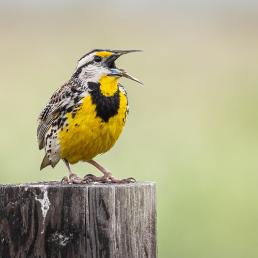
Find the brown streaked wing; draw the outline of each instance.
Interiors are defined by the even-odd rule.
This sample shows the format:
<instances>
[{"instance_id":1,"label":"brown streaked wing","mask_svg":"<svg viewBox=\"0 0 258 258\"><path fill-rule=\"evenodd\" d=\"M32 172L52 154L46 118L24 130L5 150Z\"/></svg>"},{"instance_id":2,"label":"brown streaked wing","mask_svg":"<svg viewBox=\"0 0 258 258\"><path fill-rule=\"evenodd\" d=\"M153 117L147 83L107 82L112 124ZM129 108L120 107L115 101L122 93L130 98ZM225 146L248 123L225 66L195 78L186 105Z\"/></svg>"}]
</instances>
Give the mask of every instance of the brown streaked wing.
<instances>
[{"instance_id":1,"label":"brown streaked wing","mask_svg":"<svg viewBox=\"0 0 258 258\"><path fill-rule=\"evenodd\" d=\"M70 95L70 86L67 82L67 84L65 84L57 90L56 90L50 99L49 103L46 106L40 114L38 118L39 124L37 130L37 137L38 141L39 149L41 149L45 146L44 140L46 132L48 131L52 124L59 116L62 109L63 105L69 101Z\"/></svg>"}]
</instances>

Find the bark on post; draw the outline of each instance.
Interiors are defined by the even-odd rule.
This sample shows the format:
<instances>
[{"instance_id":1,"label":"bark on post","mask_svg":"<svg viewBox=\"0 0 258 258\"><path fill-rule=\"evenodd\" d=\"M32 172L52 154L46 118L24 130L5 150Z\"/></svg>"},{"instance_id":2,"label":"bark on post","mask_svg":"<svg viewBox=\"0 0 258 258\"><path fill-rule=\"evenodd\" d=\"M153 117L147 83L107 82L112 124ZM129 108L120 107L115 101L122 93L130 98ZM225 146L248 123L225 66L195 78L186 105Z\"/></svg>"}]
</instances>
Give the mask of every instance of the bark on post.
<instances>
[{"instance_id":1,"label":"bark on post","mask_svg":"<svg viewBox=\"0 0 258 258\"><path fill-rule=\"evenodd\" d=\"M9 258L27 258L62 257L77 258L81 257L94 258L157 258L156 235L156 196L154 183L144 182L120 185L116 184L74 185L64 185L57 182L45 182L41 183L10 185L0 185L0 257Z\"/></svg>"}]
</instances>

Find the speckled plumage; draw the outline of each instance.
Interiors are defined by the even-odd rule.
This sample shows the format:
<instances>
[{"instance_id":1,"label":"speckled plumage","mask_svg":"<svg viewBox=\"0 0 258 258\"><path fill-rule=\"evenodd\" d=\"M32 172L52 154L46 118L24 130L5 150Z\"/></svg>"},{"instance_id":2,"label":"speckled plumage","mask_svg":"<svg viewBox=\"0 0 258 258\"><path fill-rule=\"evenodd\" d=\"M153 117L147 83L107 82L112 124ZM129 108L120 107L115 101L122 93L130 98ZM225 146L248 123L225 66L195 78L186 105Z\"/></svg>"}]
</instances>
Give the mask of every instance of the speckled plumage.
<instances>
[{"instance_id":1,"label":"speckled plumage","mask_svg":"<svg viewBox=\"0 0 258 258\"><path fill-rule=\"evenodd\" d=\"M87 161L98 168L104 174L107 179L112 174L91 159L96 156L109 150L115 143L119 137L123 129L126 119L128 111L128 102L126 92L122 85L118 83L119 78L123 76L139 82L137 79L127 74L124 70L120 70L116 68L114 62L120 55L134 51L125 51L95 50L85 55L79 60L77 68L70 80L61 87L53 94L48 103L39 116L39 123L37 131L38 144L40 149L45 149L45 156L41 165L41 169L49 165L53 167L58 163L60 159L64 160L70 172L69 164L73 164L79 161Z\"/></svg>"},{"instance_id":2,"label":"speckled plumage","mask_svg":"<svg viewBox=\"0 0 258 258\"><path fill-rule=\"evenodd\" d=\"M90 82L86 87L77 80L72 78L68 83L64 85L54 93L49 102L39 116L38 136L39 148L41 149L45 147L46 155L45 162L49 163L53 168L61 158L68 158L61 156L61 149L59 135L63 130L66 131L69 125L68 113L78 128L80 125L76 124L77 119L76 114L81 107L83 102L86 98L92 98L97 91L98 87L92 88ZM90 111L104 126L108 122L111 117L107 119L104 116L104 119L97 115L97 111L98 107L105 109L105 113L111 112L118 111L120 107L116 107L117 103L110 101L107 103L101 103L100 96L96 96L96 105L83 112L88 116ZM122 98L119 94L126 96L125 90L120 84L117 91L118 98ZM108 149L102 151L99 147L100 152L89 156L89 160L95 156L108 150ZM125 123L128 106L126 102L126 112L122 115L122 119ZM79 133L83 133L79 131L70 138L76 137L80 137ZM82 145L78 146L74 146L74 148L81 148L83 152L85 146ZM101 139L92 144L100 143L105 139ZM70 159L71 163L77 162L79 160ZM113 96L112 97L105 97L111 100ZM112 147L115 142L109 146ZM95 137L102 137L100 135ZM119 126L123 126L121 123ZM41 166L43 167L46 163ZM115 113L111 115L115 115Z\"/></svg>"}]
</instances>

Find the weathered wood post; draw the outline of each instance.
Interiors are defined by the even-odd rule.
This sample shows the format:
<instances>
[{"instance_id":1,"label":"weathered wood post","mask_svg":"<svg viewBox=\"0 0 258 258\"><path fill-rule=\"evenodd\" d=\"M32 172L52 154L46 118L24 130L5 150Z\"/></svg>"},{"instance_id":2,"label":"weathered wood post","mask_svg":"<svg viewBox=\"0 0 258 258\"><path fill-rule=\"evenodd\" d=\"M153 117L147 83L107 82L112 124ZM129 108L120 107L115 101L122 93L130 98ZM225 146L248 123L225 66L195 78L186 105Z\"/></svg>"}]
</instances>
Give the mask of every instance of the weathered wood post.
<instances>
[{"instance_id":1,"label":"weathered wood post","mask_svg":"<svg viewBox=\"0 0 258 258\"><path fill-rule=\"evenodd\" d=\"M146 182L127 184L63 185L57 182L40 183L13 185L0 185L0 258L30 258L59 257L78 258L82 257L93 258L157 258L156 237L156 203L155 184Z\"/></svg>"}]
</instances>

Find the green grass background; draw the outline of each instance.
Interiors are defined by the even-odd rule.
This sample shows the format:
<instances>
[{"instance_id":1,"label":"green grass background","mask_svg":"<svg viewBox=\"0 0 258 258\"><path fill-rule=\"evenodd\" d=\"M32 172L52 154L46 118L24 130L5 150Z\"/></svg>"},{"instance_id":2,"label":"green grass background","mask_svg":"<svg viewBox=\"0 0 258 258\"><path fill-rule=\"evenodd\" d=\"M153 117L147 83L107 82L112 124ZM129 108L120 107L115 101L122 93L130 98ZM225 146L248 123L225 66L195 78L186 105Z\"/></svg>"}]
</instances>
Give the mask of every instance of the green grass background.
<instances>
[{"instance_id":1,"label":"green grass background","mask_svg":"<svg viewBox=\"0 0 258 258\"><path fill-rule=\"evenodd\" d=\"M39 167L44 152L39 152L36 139L37 116L55 89L68 79L75 68L76 60L86 52L94 48L133 49L143 49L144 52L123 56L117 64L144 81L145 85L141 88L131 81L121 80L128 92L130 105L130 115L123 134L114 148L107 154L97 157L98 161L111 170L118 177L131 177L157 182L159 258L258 258L258 73L258 8L197 8L192 10L186 6L177 8L168 4L138 3L126 4L115 1L94 5L79 3L41 6L33 5L28 0L26 5L5 5L1 1L0 16L0 113L1 117L0 138L0 183L28 182L43 180L60 180L67 172L61 163L54 169L48 168L39 172ZM79 163L72 168L80 175L98 172L88 164Z\"/></svg>"}]
</instances>

